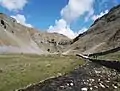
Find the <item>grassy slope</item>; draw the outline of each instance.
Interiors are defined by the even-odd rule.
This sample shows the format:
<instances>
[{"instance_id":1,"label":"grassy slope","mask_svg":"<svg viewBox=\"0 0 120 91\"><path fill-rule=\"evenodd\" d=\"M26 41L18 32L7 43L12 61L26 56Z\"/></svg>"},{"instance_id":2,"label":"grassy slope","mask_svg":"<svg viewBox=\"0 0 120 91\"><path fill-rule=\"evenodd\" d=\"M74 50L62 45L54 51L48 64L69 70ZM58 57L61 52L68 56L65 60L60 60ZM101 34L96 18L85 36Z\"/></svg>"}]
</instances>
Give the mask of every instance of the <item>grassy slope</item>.
<instances>
[{"instance_id":1,"label":"grassy slope","mask_svg":"<svg viewBox=\"0 0 120 91\"><path fill-rule=\"evenodd\" d=\"M109 60L114 61L120 61L120 51L117 52L108 54L100 56L97 57L97 59Z\"/></svg>"},{"instance_id":2,"label":"grassy slope","mask_svg":"<svg viewBox=\"0 0 120 91\"><path fill-rule=\"evenodd\" d=\"M66 73L74 69L77 65L82 64L85 62L73 56L59 56L61 55L46 56L28 55L0 55L0 91L13 91L13 90L18 88L23 87L31 83L36 83L49 77L58 75L58 73Z\"/></svg>"}]
</instances>

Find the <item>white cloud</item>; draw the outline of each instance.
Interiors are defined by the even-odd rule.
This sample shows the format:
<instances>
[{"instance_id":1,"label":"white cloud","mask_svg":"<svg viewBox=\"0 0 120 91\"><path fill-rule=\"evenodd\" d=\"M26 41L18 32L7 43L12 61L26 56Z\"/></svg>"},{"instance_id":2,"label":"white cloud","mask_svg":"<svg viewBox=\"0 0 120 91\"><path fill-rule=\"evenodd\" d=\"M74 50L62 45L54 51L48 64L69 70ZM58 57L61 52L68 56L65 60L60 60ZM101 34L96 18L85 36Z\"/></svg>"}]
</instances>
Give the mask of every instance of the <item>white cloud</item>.
<instances>
[{"instance_id":1,"label":"white cloud","mask_svg":"<svg viewBox=\"0 0 120 91\"><path fill-rule=\"evenodd\" d=\"M67 22L71 22L75 20L81 16L82 15L84 15L87 11L88 13L92 11L90 10L93 10L93 6L94 0L69 0L68 5L65 6L61 11L61 15Z\"/></svg>"},{"instance_id":2,"label":"white cloud","mask_svg":"<svg viewBox=\"0 0 120 91\"><path fill-rule=\"evenodd\" d=\"M85 22L89 22L88 21L90 18L94 13L94 11L92 7L91 10L90 10L85 18Z\"/></svg>"},{"instance_id":3,"label":"white cloud","mask_svg":"<svg viewBox=\"0 0 120 91\"><path fill-rule=\"evenodd\" d=\"M50 26L48 30L48 32L53 33L54 32L59 33L65 35L70 38L74 38L75 36L75 34L70 28L67 24L65 20L64 19L61 19L57 21L56 19L55 26Z\"/></svg>"},{"instance_id":4,"label":"white cloud","mask_svg":"<svg viewBox=\"0 0 120 91\"><path fill-rule=\"evenodd\" d=\"M77 35L81 34L87 31L88 29L85 27L84 27L78 31Z\"/></svg>"},{"instance_id":5,"label":"white cloud","mask_svg":"<svg viewBox=\"0 0 120 91\"><path fill-rule=\"evenodd\" d=\"M64 19L61 19L57 21L56 19L55 26L50 26L48 30L48 32L53 33L55 32L58 33L62 34L72 39L79 35L80 34L86 31L88 29L86 28L85 27L78 31L79 32L74 32L71 30L69 25L67 25L66 21Z\"/></svg>"},{"instance_id":6,"label":"white cloud","mask_svg":"<svg viewBox=\"0 0 120 91\"><path fill-rule=\"evenodd\" d=\"M28 1L26 0L0 0L0 5L1 5L11 11L13 10L17 11L18 10L22 10L25 5L26 5Z\"/></svg>"},{"instance_id":7,"label":"white cloud","mask_svg":"<svg viewBox=\"0 0 120 91\"><path fill-rule=\"evenodd\" d=\"M88 18L93 15L94 11L93 6L94 0L69 0L68 4L61 10L61 17L62 17L61 19L56 21L54 26L50 26L48 30L48 32L54 32L59 33L65 35L70 38L72 38L70 39L77 37L75 36L79 36L77 35L84 32L88 29L87 28L83 28L77 32L75 32L72 30L71 30L70 26L71 22L72 22L78 19L78 18L86 13L88 13L87 18Z\"/></svg>"},{"instance_id":8,"label":"white cloud","mask_svg":"<svg viewBox=\"0 0 120 91\"><path fill-rule=\"evenodd\" d=\"M98 15L94 15L92 16L92 20L94 20L94 21L99 18L108 13L108 10L104 10L106 11L102 12Z\"/></svg>"},{"instance_id":9,"label":"white cloud","mask_svg":"<svg viewBox=\"0 0 120 91\"><path fill-rule=\"evenodd\" d=\"M16 19L18 23L19 23L28 27L34 27L30 24L26 23L26 19L24 15L18 14L15 16L10 16Z\"/></svg>"}]
</instances>

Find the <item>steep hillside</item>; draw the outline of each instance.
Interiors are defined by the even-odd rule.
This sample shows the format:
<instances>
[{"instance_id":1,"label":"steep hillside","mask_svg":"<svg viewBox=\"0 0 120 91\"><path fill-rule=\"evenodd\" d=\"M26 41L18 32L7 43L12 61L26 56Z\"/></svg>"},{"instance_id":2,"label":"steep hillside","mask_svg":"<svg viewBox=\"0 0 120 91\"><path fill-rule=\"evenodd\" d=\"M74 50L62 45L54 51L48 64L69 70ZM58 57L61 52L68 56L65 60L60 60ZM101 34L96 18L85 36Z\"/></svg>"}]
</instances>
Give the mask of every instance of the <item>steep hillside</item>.
<instances>
[{"instance_id":1,"label":"steep hillside","mask_svg":"<svg viewBox=\"0 0 120 91\"><path fill-rule=\"evenodd\" d=\"M45 51L48 51L50 53L62 53L65 49L67 47L70 45L72 40L65 36L61 34L54 33L42 32L38 31L40 32L37 31L36 33L35 30L31 30L33 31L30 31L31 38L35 41L37 45Z\"/></svg>"},{"instance_id":2,"label":"steep hillside","mask_svg":"<svg viewBox=\"0 0 120 91\"><path fill-rule=\"evenodd\" d=\"M117 6L111 9L109 13L100 18L95 21L93 25L89 28L87 32L85 32L82 34L81 34L74 39L73 38L73 42L72 45L67 49L71 49L67 51L70 53L86 53L86 54L90 53L94 53L103 51L115 48L119 46L120 46L120 5Z\"/></svg>"},{"instance_id":3,"label":"steep hillside","mask_svg":"<svg viewBox=\"0 0 120 91\"><path fill-rule=\"evenodd\" d=\"M7 16L4 14L0 13L0 53L35 53L40 54L47 53L51 52L49 53L58 52L62 52L67 45L69 45L71 40L65 36L58 34L53 34L44 32L40 32L35 29L26 27L18 23L17 22L16 20L12 18Z\"/></svg>"}]
</instances>

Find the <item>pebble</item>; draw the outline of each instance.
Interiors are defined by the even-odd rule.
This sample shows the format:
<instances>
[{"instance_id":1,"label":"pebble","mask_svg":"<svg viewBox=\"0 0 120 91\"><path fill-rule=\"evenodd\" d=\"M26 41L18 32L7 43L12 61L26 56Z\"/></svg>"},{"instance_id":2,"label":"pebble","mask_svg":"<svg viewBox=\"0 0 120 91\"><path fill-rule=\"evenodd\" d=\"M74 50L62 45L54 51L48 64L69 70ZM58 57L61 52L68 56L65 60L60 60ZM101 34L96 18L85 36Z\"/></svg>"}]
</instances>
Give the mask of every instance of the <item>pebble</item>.
<instances>
[{"instance_id":1,"label":"pebble","mask_svg":"<svg viewBox=\"0 0 120 91\"><path fill-rule=\"evenodd\" d=\"M111 82L107 80L106 82L108 83Z\"/></svg>"},{"instance_id":2,"label":"pebble","mask_svg":"<svg viewBox=\"0 0 120 91\"><path fill-rule=\"evenodd\" d=\"M101 73L101 71L99 71L95 70L96 75L97 74Z\"/></svg>"},{"instance_id":3,"label":"pebble","mask_svg":"<svg viewBox=\"0 0 120 91\"><path fill-rule=\"evenodd\" d=\"M88 79L92 82L96 81L93 79L92 79Z\"/></svg>"},{"instance_id":4,"label":"pebble","mask_svg":"<svg viewBox=\"0 0 120 91\"><path fill-rule=\"evenodd\" d=\"M92 84L89 84L89 86L92 86Z\"/></svg>"},{"instance_id":5,"label":"pebble","mask_svg":"<svg viewBox=\"0 0 120 91\"><path fill-rule=\"evenodd\" d=\"M62 73L59 73L56 75L61 76L62 76Z\"/></svg>"},{"instance_id":6,"label":"pebble","mask_svg":"<svg viewBox=\"0 0 120 91\"><path fill-rule=\"evenodd\" d=\"M99 82L101 79L98 79Z\"/></svg>"},{"instance_id":7,"label":"pebble","mask_svg":"<svg viewBox=\"0 0 120 91\"><path fill-rule=\"evenodd\" d=\"M60 88L64 88L64 86L60 86Z\"/></svg>"},{"instance_id":8,"label":"pebble","mask_svg":"<svg viewBox=\"0 0 120 91\"><path fill-rule=\"evenodd\" d=\"M69 84L72 86L75 84L71 83Z\"/></svg>"},{"instance_id":9,"label":"pebble","mask_svg":"<svg viewBox=\"0 0 120 91\"><path fill-rule=\"evenodd\" d=\"M116 89L117 89L117 85L116 87L113 83L112 86Z\"/></svg>"},{"instance_id":10,"label":"pebble","mask_svg":"<svg viewBox=\"0 0 120 91\"><path fill-rule=\"evenodd\" d=\"M92 86L91 88L90 86L90 90L93 90Z\"/></svg>"},{"instance_id":11,"label":"pebble","mask_svg":"<svg viewBox=\"0 0 120 91\"><path fill-rule=\"evenodd\" d=\"M50 67L51 65L52 64L47 64L46 67Z\"/></svg>"},{"instance_id":12,"label":"pebble","mask_svg":"<svg viewBox=\"0 0 120 91\"><path fill-rule=\"evenodd\" d=\"M110 86L106 85L107 88L110 88L108 87Z\"/></svg>"},{"instance_id":13,"label":"pebble","mask_svg":"<svg viewBox=\"0 0 120 91\"><path fill-rule=\"evenodd\" d=\"M105 88L105 86L101 83L99 83L102 88Z\"/></svg>"},{"instance_id":14,"label":"pebble","mask_svg":"<svg viewBox=\"0 0 120 91\"><path fill-rule=\"evenodd\" d=\"M98 88L98 86L93 86L96 88Z\"/></svg>"},{"instance_id":15,"label":"pebble","mask_svg":"<svg viewBox=\"0 0 120 91\"><path fill-rule=\"evenodd\" d=\"M65 84L68 86L69 86L69 83Z\"/></svg>"},{"instance_id":16,"label":"pebble","mask_svg":"<svg viewBox=\"0 0 120 91\"><path fill-rule=\"evenodd\" d=\"M81 88L81 91L88 91L88 89L86 88Z\"/></svg>"}]
</instances>

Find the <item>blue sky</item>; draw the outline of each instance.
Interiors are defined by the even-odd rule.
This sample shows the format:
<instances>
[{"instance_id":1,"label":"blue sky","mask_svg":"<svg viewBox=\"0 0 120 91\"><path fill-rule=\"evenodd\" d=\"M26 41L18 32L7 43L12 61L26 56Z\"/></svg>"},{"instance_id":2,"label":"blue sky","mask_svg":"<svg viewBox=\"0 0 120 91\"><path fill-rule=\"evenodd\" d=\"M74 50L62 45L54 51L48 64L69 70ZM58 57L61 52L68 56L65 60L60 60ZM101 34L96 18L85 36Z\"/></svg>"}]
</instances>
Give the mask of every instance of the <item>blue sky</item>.
<instances>
[{"instance_id":1,"label":"blue sky","mask_svg":"<svg viewBox=\"0 0 120 91\"><path fill-rule=\"evenodd\" d=\"M89 27L94 21L96 19L107 13L112 7L117 5L120 4L120 0L0 0L0 12L7 14L7 15L15 18L16 20L17 18L18 23L20 23L26 26L30 27L34 27L42 31L55 32L63 34L71 38L73 38L79 34L87 30Z\"/></svg>"}]
</instances>

